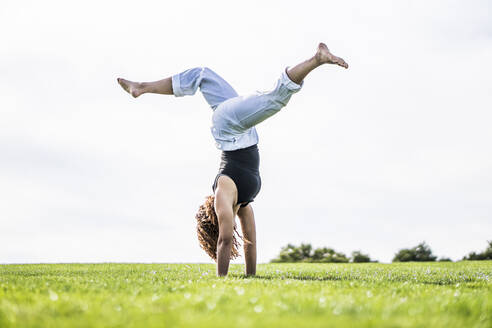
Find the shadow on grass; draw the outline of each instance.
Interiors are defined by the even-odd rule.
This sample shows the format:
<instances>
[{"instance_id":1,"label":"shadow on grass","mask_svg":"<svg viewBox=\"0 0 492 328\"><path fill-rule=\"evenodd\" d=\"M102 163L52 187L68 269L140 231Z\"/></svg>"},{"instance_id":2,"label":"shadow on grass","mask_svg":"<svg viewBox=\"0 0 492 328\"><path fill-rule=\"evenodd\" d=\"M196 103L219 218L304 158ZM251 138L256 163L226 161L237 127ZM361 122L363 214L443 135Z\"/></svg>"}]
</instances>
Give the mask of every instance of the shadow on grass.
<instances>
[{"instance_id":1,"label":"shadow on grass","mask_svg":"<svg viewBox=\"0 0 492 328\"><path fill-rule=\"evenodd\" d=\"M417 281L410 277L406 279L402 277L402 279L388 280L379 280L369 279L361 277L349 277L329 276L325 276L319 277L299 274L280 276L263 275L261 274L253 276L249 276L242 274L231 273L230 276L234 278L243 279L252 279L275 280L286 280L290 279L302 281L355 281L359 282L380 283L396 283L400 284L406 282L414 284L418 284L433 285L442 286L453 285L457 283L462 283L469 284L469 287L474 288L474 284L478 282L471 280L460 280L452 281L454 280L442 281L428 281L419 280Z\"/></svg>"}]
</instances>

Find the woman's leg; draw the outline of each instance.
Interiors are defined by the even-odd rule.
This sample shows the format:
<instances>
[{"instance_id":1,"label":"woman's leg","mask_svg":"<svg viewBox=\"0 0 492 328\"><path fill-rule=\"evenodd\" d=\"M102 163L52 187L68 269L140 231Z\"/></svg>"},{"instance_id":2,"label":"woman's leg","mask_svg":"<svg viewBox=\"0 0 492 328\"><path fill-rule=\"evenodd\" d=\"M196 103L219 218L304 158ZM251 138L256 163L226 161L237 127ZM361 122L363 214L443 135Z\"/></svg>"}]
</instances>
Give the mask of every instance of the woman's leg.
<instances>
[{"instance_id":1,"label":"woman's leg","mask_svg":"<svg viewBox=\"0 0 492 328\"><path fill-rule=\"evenodd\" d=\"M287 70L287 74L292 81L298 84L300 84L307 75L313 70L323 64L334 64L338 65L347 69L348 65L343 59L333 55L328 48L323 42L318 45L318 49L315 55L309 59Z\"/></svg>"},{"instance_id":2,"label":"woman's leg","mask_svg":"<svg viewBox=\"0 0 492 328\"><path fill-rule=\"evenodd\" d=\"M307 60L283 72L272 91L258 93L247 96L237 97L220 106L219 110L222 117L230 117L234 118L234 122L229 122L228 126L233 128L235 133L243 133L278 112L286 106L292 95L300 90L302 86L304 78L313 70L323 64L336 64L345 68L349 68L344 60L331 54L325 44L320 43L314 56ZM214 115L219 113L216 111Z\"/></svg>"},{"instance_id":3,"label":"woman's leg","mask_svg":"<svg viewBox=\"0 0 492 328\"><path fill-rule=\"evenodd\" d=\"M199 88L206 100L213 109L219 104L226 100L237 96L236 92L229 83L212 70L206 67L197 67L185 71L167 78L158 81L150 82L135 82L120 78L117 79L118 83L122 86L124 90L131 94L134 98L146 93L151 93L167 95L174 95L178 97L195 94Z\"/></svg>"},{"instance_id":4,"label":"woman's leg","mask_svg":"<svg viewBox=\"0 0 492 328\"><path fill-rule=\"evenodd\" d=\"M171 95L173 94L172 83L172 79L173 78L169 77L158 81L150 82L135 82L120 78L117 79L118 83L122 86L124 90L131 94L135 98L145 93L154 93L158 94Z\"/></svg>"},{"instance_id":5,"label":"woman's leg","mask_svg":"<svg viewBox=\"0 0 492 328\"><path fill-rule=\"evenodd\" d=\"M256 232L254 214L251 204L246 205L248 206L242 207L238 210L238 216L240 220L241 225L241 229L245 240L243 245L245 257L245 271L246 275L256 275Z\"/></svg>"}]
</instances>

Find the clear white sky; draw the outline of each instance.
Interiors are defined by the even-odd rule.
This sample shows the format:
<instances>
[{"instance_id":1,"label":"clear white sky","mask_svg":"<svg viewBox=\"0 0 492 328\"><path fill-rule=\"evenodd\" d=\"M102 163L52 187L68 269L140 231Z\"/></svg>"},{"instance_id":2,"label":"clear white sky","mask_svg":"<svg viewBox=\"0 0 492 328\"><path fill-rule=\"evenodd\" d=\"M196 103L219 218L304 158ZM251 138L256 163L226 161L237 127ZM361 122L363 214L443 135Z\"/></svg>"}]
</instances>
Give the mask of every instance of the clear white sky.
<instances>
[{"instance_id":1,"label":"clear white sky","mask_svg":"<svg viewBox=\"0 0 492 328\"><path fill-rule=\"evenodd\" d=\"M308 77L303 88L282 112L258 126L263 188L253 204L256 215L260 263L270 261L286 243L311 242L315 247L328 246L347 253L360 249L379 261L389 262L397 250L426 240L436 255L459 259L470 251L482 251L492 235L492 26L490 1L132 1L3 1L0 10L0 263L129 261L146 262L211 262L197 244L194 213L209 193L220 160L209 130L211 112L201 95L178 99L171 96L146 95L134 100L115 83L118 76L136 80L156 80L195 66L211 66L242 94L271 87L283 68L311 56L319 40L326 42L332 51L346 59L351 69L323 66Z\"/></svg>"}]
</instances>

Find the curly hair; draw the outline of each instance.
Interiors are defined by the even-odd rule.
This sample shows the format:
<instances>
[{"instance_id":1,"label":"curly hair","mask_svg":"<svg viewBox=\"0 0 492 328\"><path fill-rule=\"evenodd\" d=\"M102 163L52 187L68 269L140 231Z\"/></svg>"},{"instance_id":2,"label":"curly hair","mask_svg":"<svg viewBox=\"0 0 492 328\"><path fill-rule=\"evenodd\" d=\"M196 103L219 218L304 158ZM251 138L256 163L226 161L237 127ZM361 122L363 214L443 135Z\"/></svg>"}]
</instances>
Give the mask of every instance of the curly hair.
<instances>
[{"instance_id":1,"label":"curly hair","mask_svg":"<svg viewBox=\"0 0 492 328\"><path fill-rule=\"evenodd\" d=\"M197 222L197 233L200 246L214 261L217 261L217 246L219 235L219 228L217 216L214 207L214 196L212 195L206 197L205 203L199 207L199 209L195 217ZM239 239L247 242L238 232L235 225L234 227L233 236L232 240L231 259L234 259L240 256L239 251L240 244Z\"/></svg>"}]
</instances>

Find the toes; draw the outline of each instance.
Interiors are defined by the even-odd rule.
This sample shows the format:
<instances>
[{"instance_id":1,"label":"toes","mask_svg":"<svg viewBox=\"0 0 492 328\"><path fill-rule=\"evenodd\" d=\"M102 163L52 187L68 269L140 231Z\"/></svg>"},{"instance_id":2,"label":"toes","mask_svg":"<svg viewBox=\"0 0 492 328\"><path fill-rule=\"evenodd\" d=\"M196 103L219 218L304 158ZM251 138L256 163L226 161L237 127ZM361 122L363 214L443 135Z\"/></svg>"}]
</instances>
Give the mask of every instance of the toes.
<instances>
[{"instance_id":1,"label":"toes","mask_svg":"<svg viewBox=\"0 0 492 328\"><path fill-rule=\"evenodd\" d=\"M338 65L345 68L348 68L348 64L341 58L340 57L336 57L335 62Z\"/></svg>"}]
</instances>

